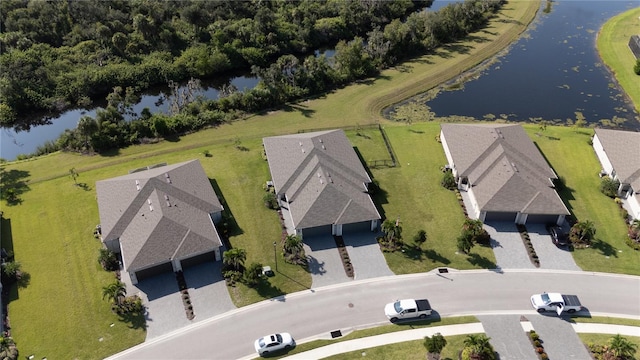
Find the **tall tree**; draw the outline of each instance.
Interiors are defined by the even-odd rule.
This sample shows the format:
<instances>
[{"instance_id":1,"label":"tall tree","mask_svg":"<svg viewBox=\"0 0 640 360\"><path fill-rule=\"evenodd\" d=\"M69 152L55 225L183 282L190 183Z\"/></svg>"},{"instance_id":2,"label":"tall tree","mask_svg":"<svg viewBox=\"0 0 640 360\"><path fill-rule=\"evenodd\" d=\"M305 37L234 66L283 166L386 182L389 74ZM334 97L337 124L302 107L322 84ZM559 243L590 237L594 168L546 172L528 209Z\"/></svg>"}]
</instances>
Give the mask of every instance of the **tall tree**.
<instances>
[{"instance_id":1,"label":"tall tree","mask_svg":"<svg viewBox=\"0 0 640 360\"><path fill-rule=\"evenodd\" d=\"M240 271L244 265L246 258L246 250L239 248L234 248L224 252L223 259L224 264L231 267L235 270Z\"/></svg>"}]
</instances>

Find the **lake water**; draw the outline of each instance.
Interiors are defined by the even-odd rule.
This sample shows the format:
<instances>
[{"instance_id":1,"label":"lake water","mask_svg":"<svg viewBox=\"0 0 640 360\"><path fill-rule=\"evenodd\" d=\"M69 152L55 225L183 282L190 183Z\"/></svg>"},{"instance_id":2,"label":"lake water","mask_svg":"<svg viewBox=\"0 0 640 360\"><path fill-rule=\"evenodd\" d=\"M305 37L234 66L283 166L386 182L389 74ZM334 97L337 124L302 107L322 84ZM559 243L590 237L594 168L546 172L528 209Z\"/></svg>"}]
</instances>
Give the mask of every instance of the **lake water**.
<instances>
[{"instance_id":1,"label":"lake water","mask_svg":"<svg viewBox=\"0 0 640 360\"><path fill-rule=\"evenodd\" d=\"M437 116L463 115L481 119L489 113L499 118L506 115L509 120L520 121L536 118L565 123L567 119L576 120L576 112L581 112L588 122L596 122L601 119L626 118L625 128L639 129L640 123L634 118L638 116L598 56L595 45L597 33L606 20L629 9L639 6L639 1L559 1L551 2L551 10L548 14L542 11L546 5L544 1L537 18L525 35L511 47L508 53L482 73L480 77L464 84L460 90L443 91L426 103Z\"/></svg>"},{"instance_id":2,"label":"lake water","mask_svg":"<svg viewBox=\"0 0 640 360\"><path fill-rule=\"evenodd\" d=\"M633 110L623 99L622 93L611 85L613 81L599 59L594 45L597 32L604 22L612 16L638 5L638 1L596 1L582 0L552 2L551 12L547 14L540 12L536 21L525 37L518 41L500 61L489 68L479 79L466 83L463 90L442 92L428 104L438 116L463 115L481 118L487 114L508 114L510 120L525 120L538 117L563 121L568 118L575 119L574 111L581 111L589 122L605 118L610 119L614 116L633 118ZM21 154L35 153L37 147L48 141L57 139L66 129L75 128L80 117L84 115L95 116L96 109L86 110L77 109L65 112L46 125L32 127L30 131L17 132L4 128L0 130L0 157L11 161ZM223 84L232 84L240 91L254 87L259 79L247 75L222 79L204 84L203 97L217 99L219 90ZM152 112L166 112L169 103L160 101L166 96L166 90L157 90L143 96L133 110L138 113L147 106ZM428 11L434 11L457 0L436 0ZM333 56L333 50L320 50L315 55Z\"/></svg>"}]
</instances>

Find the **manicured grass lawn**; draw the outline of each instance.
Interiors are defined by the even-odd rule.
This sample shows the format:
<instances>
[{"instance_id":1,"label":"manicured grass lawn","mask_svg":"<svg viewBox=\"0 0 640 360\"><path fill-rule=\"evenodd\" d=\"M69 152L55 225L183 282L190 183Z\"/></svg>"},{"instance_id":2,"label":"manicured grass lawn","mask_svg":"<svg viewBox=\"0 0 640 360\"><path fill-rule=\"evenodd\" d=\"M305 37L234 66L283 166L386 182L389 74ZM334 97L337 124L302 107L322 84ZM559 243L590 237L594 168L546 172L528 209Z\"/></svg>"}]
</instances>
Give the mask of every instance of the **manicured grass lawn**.
<instances>
[{"instance_id":1,"label":"manicured grass lawn","mask_svg":"<svg viewBox=\"0 0 640 360\"><path fill-rule=\"evenodd\" d=\"M587 345L591 344L608 345L609 341L614 335L610 334L597 334L577 333L582 342ZM630 336L622 336L632 343L636 345L636 349L639 350L640 348L640 337ZM638 352L636 350L635 359L638 359Z\"/></svg>"},{"instance_id":2,"label":"manicured grass lawn","mask_svg":"<svg viewBox=\"0 0 640 360\"><path fill-rule=\"evenodd\" d=\"M570 127L549 127L544 131L533 125L524 125L527 131L560 178L564 179L565 188L561 190L560 194L569 210L579 221L588 220L592 221L596 228L596 240L590 249L574 250L573 256L577 264L584 270L631 274L640 275L640 251L636 251L627 246L624 241L627 233L627 229L619 210L613 199L607 197L599 191L600 179L598 175L601 168L590 142L593 133L593 129L578 129Z\"/></svg>"},{"instance_id":3,"label":"manicured grass lawn","mask_svg":"<svg viewBox=\"0 0 640 360\"><path fill-rule=\"evenodd\" d=\"M325 359L338 360L343 360L359 358L369 359L414 360L422 360L426 359L427 351L423 344L425 340L415 340L398 343L340 354L328 357ZM445 360L449 360L458 359L458 353L464 346L464 340L468 335L445 336L447 344L441 353L440 359Z\"/></svg>"},{"instance_id":4,"label":"manicured grass lawn","mask_svg":"<svg viewBox=\"0 0 640 360\"><path fill-rule=\"evenodd\" d=\"M440 131L440 123L415 123L411 126L401 125L386 125L385 129L395 152L400 166L395 168L372 169L373 176L380 184L383 193L375 196L376 203L381 204L385 216L390 219L399 219L403 229L404 242L411 245L414 235L420 230L426 230L427 240L420 249L385 254L389 267L397 274L421 272L444 266L459 269L484 268L495 268L495 258L492 250L487 247L476 246L472 248L470 256L457 253L456 239L459 234L465 218L462 209L458 203L454 192L447 190L440 185L443 175L441 168L447 163L441 144L436 139Z\"/></svg>"},{"instance_id":5,"label":"manicured grass lawn","mask_svg":"<svg viewBox=\"0 0 640 360\"><path fill-rule=\"evenodd\" d=\"M324 346L336 343L367 337L395 332L429 327L451 325L480 322L475 316L462 316L433 320L417 321L404 324L392 324L354 331L348 334L338 338L329 340L317 340L298 345L293 349L286 354L291 355L300 353Z\"/></svg>"},{"instance_id":6,"label":"manicured grass lawn","mask_svg":"<svg viewBox=\"0 0 640 360\"><path fill-rule=\"evenodd\" d=\"M636 60L628 46L630 36L640 34L640 7L636 7L608 20L601 29L598 35L597 44L598 51L604 62L614 73L617 80L632 100L635 105L636 110L640 112L640 76L636 75L633 71Z\"/></svg>"}]
</instances>

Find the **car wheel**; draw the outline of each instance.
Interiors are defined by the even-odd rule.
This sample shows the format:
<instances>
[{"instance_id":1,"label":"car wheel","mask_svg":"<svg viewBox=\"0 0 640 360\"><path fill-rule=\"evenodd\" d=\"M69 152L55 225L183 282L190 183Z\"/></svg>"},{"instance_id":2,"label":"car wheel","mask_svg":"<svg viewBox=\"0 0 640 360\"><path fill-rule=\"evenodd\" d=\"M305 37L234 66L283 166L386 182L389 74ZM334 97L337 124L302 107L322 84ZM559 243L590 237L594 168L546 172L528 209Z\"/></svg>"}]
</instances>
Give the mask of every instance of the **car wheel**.
<instances>
[{"instance_id":1,"label":"car wheel","mask_svg":"<svg viewBox=\"0 0 640 360\"><path fill-rule=\"evenodd\" d=\"M286 350L291 348L291 345L285 345L284 348Z\"/></svg>"},{"instance_id":2,"label":"car wheel","mask_svg":"<svg viewBox=\"0 0 640 360\"><path fill-rule=\"evenodd\" d=\"M568 313L574 313L577 311L575 309L572 309L568 310Z\"/></svg>"},{"instance_id":3,"label":"car wheel","mask_svg":"<svg viewBox=\"0 0 640 360\"><path fill-rule=\"evenodd\" d=\"M537 313L544 313L545 311L545 309L541 308L536 310L539 312Z\"/></svg>"},{"instance_id":4,"label":"car wheel","mask_svg":"<svg viewBox=\"0 0 640 360\"><path fill-rule=\"evenodd\" d=\"M394 317L389 320L393 323L396 323L398 320L398 318Z\"/></svg>"},{"instance_id":5,"label":"car wheel","mask_svg":"<svg viewBox=\"0 0 640 360\"><path fill-rule=\"evenodd\" d=\"M422 314L418 317L421 319L423 319L427 317L427 315L426 314Z\"/></svg>"}]
</instances>

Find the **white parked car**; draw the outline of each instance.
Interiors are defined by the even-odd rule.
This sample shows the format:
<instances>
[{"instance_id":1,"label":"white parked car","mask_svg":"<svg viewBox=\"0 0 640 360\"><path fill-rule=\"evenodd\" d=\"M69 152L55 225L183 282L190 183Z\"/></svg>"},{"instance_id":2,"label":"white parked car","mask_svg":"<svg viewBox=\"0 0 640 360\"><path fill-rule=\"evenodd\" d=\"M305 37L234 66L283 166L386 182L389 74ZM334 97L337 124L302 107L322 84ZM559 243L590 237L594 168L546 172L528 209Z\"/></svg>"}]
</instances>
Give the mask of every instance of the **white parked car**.
<instances>
[{"instance_id":1,"label":"white parked car","mask_svg":"<svg viewBox=\"0 0 640 360\"><path fill-rule=\"evenodd\" d=\"M295 341L289 333L275 333L260 338L255 341L254 346L256 351L259 355L263 355L280 350L285 349L291 348L295 346Z\"/></svg>"}]
</instances>

